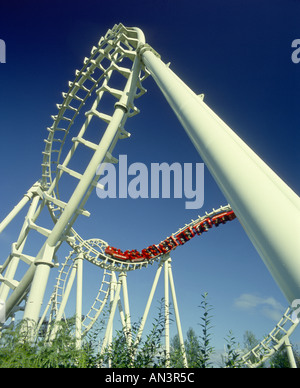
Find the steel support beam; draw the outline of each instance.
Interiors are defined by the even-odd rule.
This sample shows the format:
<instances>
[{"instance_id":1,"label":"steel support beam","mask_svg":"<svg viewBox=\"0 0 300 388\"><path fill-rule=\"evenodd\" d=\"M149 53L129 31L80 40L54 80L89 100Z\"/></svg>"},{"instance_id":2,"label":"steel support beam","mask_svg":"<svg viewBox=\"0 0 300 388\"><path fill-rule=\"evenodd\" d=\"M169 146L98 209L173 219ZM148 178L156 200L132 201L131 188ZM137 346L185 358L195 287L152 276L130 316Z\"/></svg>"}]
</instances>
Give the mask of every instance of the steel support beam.
<instances>
[{"instance_id":1,"label":"steel support beam","mask_svg":"<svg viewBox=\"0 0 300 388\"><path fill-rule=\"evenodd\" d=\"M186 85L162 62L149 46L141 46L139 52L140 58L154 79L181 123L218 185L229 202L248 236L289 303L300 296L300 243L299 232L300 228L299 197L258 157L250 147L245 143Z\"/></svg>"}]
</instances>

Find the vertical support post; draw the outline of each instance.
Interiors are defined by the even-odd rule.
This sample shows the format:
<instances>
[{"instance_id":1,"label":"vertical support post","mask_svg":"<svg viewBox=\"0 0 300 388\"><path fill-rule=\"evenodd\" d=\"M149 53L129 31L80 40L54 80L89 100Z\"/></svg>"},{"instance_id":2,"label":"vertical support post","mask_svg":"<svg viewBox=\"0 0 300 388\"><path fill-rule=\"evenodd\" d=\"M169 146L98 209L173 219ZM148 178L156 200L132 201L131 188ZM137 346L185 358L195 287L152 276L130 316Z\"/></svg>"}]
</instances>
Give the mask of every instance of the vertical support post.
<instances>
[{"instance_id":1,"label":"vertical support post","mask_svg":"<svg viewBox=\"0 0 300 388\"><path fill-rule=\"evenodd\" d=\"M170 367L170 324L169 326L170 320L170 314L169 307L170 309L169 300L169 269L169 260L171 259L167 259L164 263L164 284L165 306L165 340L166 362L166 368Z\"/></svg>"},{"instance_id":2,"label":"vertical support post","mask_svg":"<svg viewBox=\"0 0 300 388\"><path fill-rule=\"evenodd\" d=\"M36 193L40 186L41 185L37 182L32 186L20 201L14 208L4 219L0 224L0 233L3 231L14 218L23 208L33 197L35 193Z\"/></svg>"},{"instance_id":3,"label":"vertical support post","mask_svg":"<svg viewBox=\"0 0 300 388\"><path fill-rule=\"evenodd\" d=\"M56 316L55 323L53 327L49 338L50 342L53 341L59 329L59 323L62 319L68 299L73 286L76 275L77 269L77 262L74 262L73 265L69 278L69 279L65 288L65 291L63 295L61 303Z\"/></svg>"},{"instance_id":4,"label":"vertical support post","mask_svg":"<svg viewBox=\"0 0 300 388\"><path fill-rule=\"evenodd\" d=\"M281 290L290 304L300 296L300 240L297 233L300 228L300 199L251 149L186 85L155 55L149 46L141 46L139 54L143 62L167 100L213 177L235 212L245 231ZM284 218L285 228L278 228L278 222L281 214Z\"/></svg>"},{"instance_id":5,"label":"vertical support post","mask_svg":"<svg viewBox=\"0 0 300 388\"><path fill-rule=\"evenodd\" d=\"M118 280L116 289L113 296L110 313L108 321L104 338L101 350L101 354L103 352L107 346L109 339L111 336L113 324L113 320L115 315L116 309L118 302L120 294L122 282L121 283L120 277ZM114 279L116 279L114 272L112 274Z\"/></svg>"},{"instance_id":6,"label":"vertical support post","mask_svg":"<svg viewBox=\"0 0 300 388\"><path fill-rule=\"evenodd\" d=\"M19 236L17 243L12 245L12 250L17 249L18 253L22 253L26 241L26 237L24 237L26 229L28 228L28 221L32 219L34 213L37 207L40 198L37 194L33 199L28 210L27 215ZM6 269L5 278L9 280L13 280L20 260L19 257L15 256L13 251L8 258L9 262ZM0 287L0 299L5 301L8 295L10 289L7 285L3 283Z\"/></svg>"},{"instance_id":7,"label":"vertical support post","mask_svg":"<svg viewBox=\"0 0 300 388\"><path fill-rule=\"evenodd\" d=\"M83 280L83 255L84 254L80 253L77 258L76 262L77 268L77 279L76 300L76 313L75 318L76 316L75 326L76 348L79 349L81 348L81 344L82 322L82 291L83 284L82 286Z\"/></svg>"},{"instance_id":8,"label":"vertical support post","mask_svg":"<svg viewBox=\"0 0 300 388\"><path fill-rule=\"evenodd\" d=\"M55 225L46 242L41 250L35 263L36 267L33 272L30 281L33 278L30 295L24 313L24 319L29 319L30 321L37 322L49 274L56 245L59 241L64 230L70 220L75 213L84 195L91 183L96 173L98 165L104 160L106 153L118 130L120 124L125 114L125 109L122 107L117 107L112 117L112 119L95 152L87 168L70 199L61 216Z\"/></svg>"},{"instance_id":9,"label":"vertical support post","mask_svg":"<svg viewBox=\"0 0 300 388\"><path fill-rule=\"evenodd\" d=\"M31 283L31 288L29 298L25 310L23 318L29 320L33 325L37 323L48 279L54 253L64 232L72 225L77 216L77 211L83 199L87 199L85 196L91 185L97 173L98 167L105 159L108 151L115 138L120 126L128 112L128 108L132 102L136 92L138 79L141 67L140 59L136 57L134 61L133 67L120 100L115 105L115 110L104 134L96 150L63 212L51 232L42 248L38 254L37 259L27 272L24 277L17 290L14 290L9 301L9 306L13 307L17 300L19 300L19 295L24 293Z\"/></svg>"},{"instance_id":10,"label":"vertical support post","mask_svg":"<svg viewBox=\"0 0 300 388\"><path fill-rule=\"evenodd\" d=\"M125 326L128 344L131 345L132 338L131 327L131 321L129 303L128 293L127 282L127 274L128 273L124 272L121 275L120 273L122 284L123 298L124 302L125 320Z\"/></svg>"},{"instance_id":11,"label":"vertical support post","mask_svg":"<svg viewBox=\"0 0 300 388\"><path fill-rule=\"evenodd\" d=\"M185 368L189 367L188 366L185 348L182 330L179 312L176 294L171 264L171 257L169 260L169 268L168 266L169 274L169 278L170 286L172 297L174 308L176 322L179 339L180 346L183 358L183 363Z\"/></svg>"},{"instance_id":12,"label":"vertical support post","mask_svg":"<svg viewBox=\"0 0 300 388\"><path fill-rule=\"evenodd\" d=\"M296 362L294 356L291 343L288 336L286 336L285 341L285 346L287 353L291 369L292 368L297 368Z\"/></svg>"},{"instance_id":13,"label":"vertical support post","mask_svg":"<svg viewBox=\"0 0 300 388\"><path fill-rule=\"evenodd\" d=\"M155 276L151 289L148 299L143 316L141 322L136 338L135 345L140 341L143 331L148 315L153 299L157 286L158 282L162 269L163 265L163 261L161 260L160 262L157 270Z\"/></svg>"}]
</instances>

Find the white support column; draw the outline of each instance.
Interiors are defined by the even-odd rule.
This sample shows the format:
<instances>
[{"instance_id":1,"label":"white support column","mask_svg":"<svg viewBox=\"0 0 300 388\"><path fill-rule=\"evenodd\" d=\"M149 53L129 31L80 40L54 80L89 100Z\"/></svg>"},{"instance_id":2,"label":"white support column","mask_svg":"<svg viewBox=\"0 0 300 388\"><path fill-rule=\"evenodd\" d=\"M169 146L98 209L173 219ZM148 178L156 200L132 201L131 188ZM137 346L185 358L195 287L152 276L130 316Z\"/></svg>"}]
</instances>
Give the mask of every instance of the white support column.
<instances>
[{"instance_id":1,"label":"white support column","mask_svg":"<svg viewBox=\"0 0 300 388\"><path fill-rule=\"evenodd\" d=\"M122 272L124 273L120 274L122 283L123 299L124 301L125 323L126 332L128 344L130 345L132 340L131 327L131 321L129 303L128 293L127 282L127 272Z\"/></svg>"},{"instance_id":2,"label":"white support column","mask_svg":"<svg viewBox=\"0 0 300 388\"><path fill-rule=\"evenodd\" d=\"M244 229L289 303L300 297L300 242L299 233L300 227L299 198L223 121L162 62L146 45L140 51L139 55L169 103L212 175L235 212Z\"/></svg>"},{"instance_id":3,"label":"white support column","mask_svg":"<svg viewBox=\"0 0 300 388\"><path fill-rule=\"evenodd\" d=\"M31 199L40 187L40 184L37 182L32 186L20 201L14 208L4 219L0 224L0 234L6 227Z\"/></svg>"},{"instance_id":4,"label":"white support column","mask_svg":"<svg viewBox=\"0 0 300 388\"><path fill-rule=\"evenodd\" d=\"M170 367L170 314L169 307L170 309L169 296L169 260L171 259L167 259L164 263L164 283L165 313L165 340L166 362L166 368Z\"/></svg>"},{"instance_id":5,"label":"white support column","mask_svg":"<svg viewBox=\"0 0 300 388\"><path fill-rule=\"evenodd\" d=\"M76 277L77 267L76 263L74 263L69 278L67 285L64 291L63 297L56 317L56 322L62 321L61 320L62 318L64 313L67 302L68 301L71 290L74 283L75 277Z\"/></svg>"},{"instance_id":6,"label":"white support column","mask_svg":"<svg viewBox=\"0 0 300 388\"><path fill-rule=\"evenodd\" d=\"M25 221L21 230L17 243L12 245L12 250L17 250L18 254L22 253L26 240L27 236L25 232L28 228L28 221L31 220L39 202L40 198L37 194L32 200L26 216ZM7 268L5 274L5 278L9 280L13 280L20 260L18 256L14 255L14 252L12 252L7 260L4 264ZM0 287L0 299L5 301L9 293L10 289L7 285L3 283Z\"/></svg>"},{"instance_id":7,"label":"white support column","mask_svg":"<svg viewBox=\"0 0 300 388\"><path fill-rule=\"evenodd\" d=\"M101 350L101 354L104 351L108 344L111 339L112 334L113 320L115 315L116 309L120 295L120 294L122 283L119 277L117 284L114 294L111 300L112 303L111 306L109 317L107 324L106 330ZM111 275L115 276L114 271ZM112 283L114 283L113 280Z\"/></svg>"},{"instance_id":8,"label":"white support column","mask_svg":"<svg viewBox=\"0 0 300 388\"><path fill-rule=\"evenodd\" d=\"M128 111L129 107L133 100L136 92L138 79L141 67L140 61L137 57L134 62L133 67L120 100L115 105L115 110L104 134L97 148L62 214L53 228L44 245L38 254L36 262L30 267L22 281L22 285L13 296L15 290L11 296L9 303L12 307L20 294L24 294L24 292L30 285L32 280L29 298L26 306L23 318L28 320L34 324L37 323L48 279L53 257L56 247L60 242L62 236L68 226L72 225L74 220L77 216L77 210L90 187L97 173L98 167L105 159L108 151L116 136L120 126Z\"/></svg>"},{"instance_id":9,"label":"white support column","mask_svg":"<svg viewBox=\"0 0 300 388\"><path fill-rule=\"evenodd\" d=\"M84 254L80 253L77 258L76 262L77 268L77 279L76 300L76 313L75 317L76 317L75 327L76 345L77 349L81 349L82 324L82 303L83 281L83 255Z\"/></svg>"},{"instance_id":10,"label":"white support column","mask_svg":"<svg viewBox=\"0 0 300 388\"><path fill-rule=\"evenodd\" d=\"M186 354L181 324L178 306L175 288L171 264L171 257L168 262L169 279L171 292L174 308L176 322L178 335L179 337L179 341L183 358L184 367L188 367L187 359Z\"/></svg>"},{"instance_id":11,"label":"white support column","mask_svg":"<svg viewBox=\"0 0 300 388\"><path fill-rule=\"evenodd\" d=\"M162 259L160 263L157 270L155 276L151 289L148 299L143 316L140 325L136 338L135 345L140 341L148 315L153 299L157 286L162 269L164 261Z\"/></svg>"},{"instance_id":12,"label":"white support column","mask_svg":"<svg viewBox=\"0 0 300 388\"><path fill-rule=\"evenodd\" d=\"M32 327L33 329L38 322L39 315L43 302L45 292L50 270L54 265L53 260L55 248L45 243L36 260L30 267L23 278L18 287L12 294L7 303L12 303L15 299L15 292L18 291L16 295L23 293L28 288L31 283L30 293L26 305L23 319L28 321L27 327Z\"/></svg>"},{"instance_id":13,"label":"white support column","mask_svg":"<svg viewBox=\"0 0 300 388\"><path fill-rule=\"evenodd\" d=\"M78 263L74 262L71 271L67 284L65 288L61 303L56 316L55 323L53 327L49 338L50 342L53 341L59 329L59 324L62 319L69 296L73 286L76 275L77 269L77 264Z\"/></svg>"},{"instance_id":14,"label":"white support column","mask_svg":"<svg viewBox=\"0 0 300 388\"><path fill-rule=\"evenodd\" d=\"M289 361L291 369L292 368L297 368L296 362L294 356L291 344L288 336L286 336L285 341L285 348L286 348Z\"/></svg>"}]
</instances>

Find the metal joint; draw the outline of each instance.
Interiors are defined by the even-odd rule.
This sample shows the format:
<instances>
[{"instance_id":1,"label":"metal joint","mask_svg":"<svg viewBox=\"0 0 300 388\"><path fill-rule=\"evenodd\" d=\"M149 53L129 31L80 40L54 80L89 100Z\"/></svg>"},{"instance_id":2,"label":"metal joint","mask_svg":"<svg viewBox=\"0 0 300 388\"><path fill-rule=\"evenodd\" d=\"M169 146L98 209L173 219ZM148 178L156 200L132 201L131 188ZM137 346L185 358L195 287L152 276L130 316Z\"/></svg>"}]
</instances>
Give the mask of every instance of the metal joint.
<instances>
[{"instance_id":1,"label":"metal joint","mask_svg":"<svg viewBox=\"0 0 300 388\"><path fill-rule=\"evenodd\" d=\"M150 51L156 56L160 59L161 57L159 53L152 48L149 44L145 43L146 44L141 44L137 49L137 54L140 59L142 59L142 55L147 51Z\"/></svg>"},{"instance_id":2,"label":"metal joint","mask_svg":"<svg viewBox=\"0 0 300 388\"><path fill-rule=\"evenodd\" d=\"M128 114L128 108L126 104L119 101L120 102L116 102L114 106L115 109L118 108L122 109L126 115L127 112Z\"/></svg>"}]
</instances>

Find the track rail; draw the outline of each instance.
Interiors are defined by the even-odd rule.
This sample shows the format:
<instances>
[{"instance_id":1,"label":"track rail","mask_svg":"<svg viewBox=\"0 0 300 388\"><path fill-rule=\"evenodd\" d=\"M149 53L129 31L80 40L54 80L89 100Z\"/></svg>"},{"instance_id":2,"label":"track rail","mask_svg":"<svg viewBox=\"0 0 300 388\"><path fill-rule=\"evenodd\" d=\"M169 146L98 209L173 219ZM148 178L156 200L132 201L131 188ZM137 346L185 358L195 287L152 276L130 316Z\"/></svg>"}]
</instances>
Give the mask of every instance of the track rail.
<instances>
[{"instance_id":1,"label":"track rail","mask_svg":"<svg viewBox=\"0 0 300 388\"><path fill-rule=\"evenodd\" d=\"M129 271L146 267L164 255L169 254L178 247L183 245L194 237L207 232L214 227L217 227L236 218L236 217L229 204L216 209L213 209L210 213L206 213L182 227L176 232L172 234L157 244L154 244L144 249L140 252L134 249L130 251L129 250L124 252L117 248L113 248L107 244L105 248L104 252L97 252L94 247L90 247L88 241L82 244L85 248L84 258L100 267L116 271Z\"/></svg>"},{"instance_id":2,"label":"track rail","mask_svg":"<svg viewBox=\"0 0 300 388\"><path fill-rule=\"evenodd\" d=\"M25 309L20 305L27 297L30 289L27 317L38 317L40 306L40 285L46 287L47 271L56 264L52 258L63 241L67 241L72 250L59 271L55 288L40 322L40 326L50 308L50 321L62 319L65 304L76 274L78 258L86 260L104 269L102 280L95 300L82 322L82 333L85 334L94 324L107 302L114 271L121 273L144 268L166 256L195 237L236 218L229 204L197 218L167 237L159 243L151 245L139 251L134 249L125 251L110 246L101 239L84 240L72 227L78 215L90 216L84 207L102 172L95 169L96 161L118 163L117 159L112 155L117 142L130 136L124 127L127 119L140 112L133 102L147 91L141 83L149 76L149 72L140 60L142 53L154 51L151 47L145 44L143 33L138 28L127 28L120 24L114 26L92 49L89 57L85 58L82 69L75 72L75 79L68 84L68 92L62 93L63 101L57 105L58 113L52 116L53 122L48 128L48 137L44 140L45 144L43 155L41 180L34 184L17 206L0 225L1 232L28 201L32 201L17 241L12 244L12 251L0 269L0 294L7 302L7 316L12 317L16 311ZM241 358L245 365L251 367L258 366L283 346L298 324L291 319L292 309L289 308L276 326L261 343ZM37 257L22 252L31 229L46 237L45 251L41 250ZM45 206L49 211L54 223L53 230L38 224L38 218ZM20 281L14 278L20 259L30 267ZM93 155L83 166L77 155L80 149ZM74 180L77 192L71 190L71 196L67 197L70 179ZM114 127L109 141L102 142L112 122ZM115 85L115 75L121 83L123 88ZM76 128L81 119L81 127ZM38 281L33 284L35 275ZM90 130L94 123L94 130Z\"/></svg>"},{"instance_id":3,"label":"track rail","mask_svg":"<svg viewBox=\"0 0 300 388\"><path fill-rule=\"evenodd\" d=\"M214 226L218 227L221 224L223 224L236 218L236 217L229 205L225 208L223 207L218 210L214 210L211 214L203 217L199 217L196 221L192 221L190 224L186 225L178 231L165 239L158 244L154 244L144 249L140 252L134 249L130 251L128 250L124 252L119 249L109 246L106 247L105 252L108 256L124 261L141 262L154 259L170 252L178 247L178 246L183 245L197 235L200 235L204 232L206 232Z\"/></svg>"},{"instance_id":4,"label":"track rail","mask_svg":"<svg viewBox=\"0 0 300 388\"><path fill-rule=\"evenodd\" d=\"M84 59L83 68L75 71L75 79L68 84L69 88L67 92L62 94L63 99L62 103L57 104L58 112L52 116L53 124L47 128L48 136L45 140L43 155L41 180L35 184L19 203L15 210L8 215L0 227L2 231L24 205L32 199L33 205L29 211L17 242L13 246L12 252L0 269L1 292L5 300L12 289L6 305L8 317L13 315L17 308L27 296L35 276L40 276L39 264L44 260L50 260L64 240L74 249L84 241L72 227L79 215L89 216L90 214L84 207L90 195L97 184L101 171L97 169L100 163L117 162L113 154L114 148L119 140L128 138L130 134L124 127L127 120L140 112L133 102L147 91L141 83L149 74L143 70L137 55L136 50L143 36L133 28L127 28L120 24L114 26L92 49L89 57ZM43 257L43 247L39 253L39 258L26 254L24 242L33 234L32 229L47 238L45 244L50 247L51 253ZM14 278L20 259L30 266L25 277L20 282ZM39 217L43 209L48 209L55 226L45 227ZM33 310L28 308L24 315L36 318L40 303L31 302L26 306L35 306ZM32 286L30 292L34 300L42 294ZM47 283L41 280L42 285ZM80 158L83 154L85 159Z\"/></svg>"},{"instance_id":5,"label":"track rail","mask_svg":"<svg viewBox=\"0 0 300 388\"><path fill-rule=\"evenodd\" d=\"M110 285L112 278L112 271L122 272L145 268L149 265L157 261L163 256L168 255L175 249L183 245L197 235L202 233L187 234L186 232L191 230L196 230L200 223L204 222L209 225L203 232L205 233L211 229L236 218L229 204L208 212L180 228L160 243L155 245L159 250L160 245L171 237L177 240L178 244L166 252L161 251L151 259L135 260L128 258L125 260L119 260L106 253L108 247L110 247L107 243L99 239L82 240L80 244L77 244L75 249L71 251L60 271L54 291L50 299L52 302L52 320L55 319L63 294L62 290L65 290L68 276L70 276L71 269L79 253L83 253L84 259L104 269L103 277L97 295L88 312L84 317L82 321L82 336L84 336L93 326L102 312L107 303L110 292ZM256 346L248 352L240 356L239 360L245 367L252 368L258 367L286 344L290 336L294 331L298 325L298 321L293 321L292 317L293 309L289 307L272 331ZM184 241L179 242L183 237L185 233Z\"/></svg>"},{"instance_id":6,"label":"track rail","mask_svg":"<svg viewBox=\"0 0 300 388\"><path fill-rule=\"evenodd\" d=\"M277 324L269 334L256 346L248 352L240 357L240 361L247 367L251 368L255 368L260 366L267 360L284 346L288 344L288 339L294 331L298 325L299 321L298 320L294 321L292 318L293 310L290 306L285 312L282 317Z\"/></svg>"},{"instance_id":7,"label":"track rail","mask_svg":"<svg viewBox=\"0 0 300 388\"><path fill-rule=\"evenodd\" d=\"M108 124L112 118L108 111L100 111L101 104L108 94L114 99L116 104L120 102L125 91L109 85L116 72L126 83L132 72L132 65L137 56L136 51L139 42L133 29L129 29L120 24L115 26L102 37L97 46L93 46L90 57L85 57L82 69L75 71L75 80L68 82L69 90L62 93L63 102L57 105L58 113L52 116L53 124L47 128L49 133L47 139L44 140L46 144L43 152L42 175L43 187L49 189L47 194L53 193L53 204L50 208L54 216L63 210L65 204L54 200L60 197L59 190L59 182L62 175L66 173L75 178L80 179L80 172L67 167L78 146L82 145L93 151L98 147L93 139L89 139L87 129L94 117ZM71 141L71 146L66 153L67 140L75 129L75 121L79 116L83 114L85 118L80 130ZM149 74L144 72L140 74L137 80L137 90L133 99L140 98L147 90L142 86L142 82ZM111 152L118 139L126 138L131 135L124 129L124 121L119 129L118 136L110 150ZM126 118L136 115L139 111L131 101L128 106L124 107L127 111ZM88 100L95 93L96 97L92 105L87 109ZM113 158L111 154L107 156L107 162ZM67 154L63 160L63 151Z\"/></svg>"},{"instance_id":8,"label":"track rail","mask_svg":"<svg viewBox=\"0 0 300 388\"><path fill-rule=\"evenodd\" d=\"M153 245L151 249L156 249L156 254L151 257L147 257L130 259L129 254L126 260L116 258L106 252L111 248L108 243L100 239L95 239L83 240L77 235L73 250L69 254L66 258L59 272L54 289L42 318L50 308L50 318L48 322L50 327L52 322L65 318L64 314L60 313L60 309L64 310L64 301L65 293L69 291L69 285L72 286L74 279L74 270L76 266L76 259L80 256L91 263L104 269L103 277L96 297L89 310L82 320L82 335L86 334L94 324L106 305L109 295L113 271L124 272L145 268L157 261L163 256L169 255L176 248L183 245L197 235L207 232L211 229L234 219L235 217L230 205L226 205L212 211L201 216L180 228L174 233L159 244ZM171 246L169 242L170 238L176 242ZM132 250L133 253L136 254L137 250Z\"/></svg>"}]
</instances>

